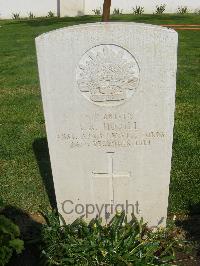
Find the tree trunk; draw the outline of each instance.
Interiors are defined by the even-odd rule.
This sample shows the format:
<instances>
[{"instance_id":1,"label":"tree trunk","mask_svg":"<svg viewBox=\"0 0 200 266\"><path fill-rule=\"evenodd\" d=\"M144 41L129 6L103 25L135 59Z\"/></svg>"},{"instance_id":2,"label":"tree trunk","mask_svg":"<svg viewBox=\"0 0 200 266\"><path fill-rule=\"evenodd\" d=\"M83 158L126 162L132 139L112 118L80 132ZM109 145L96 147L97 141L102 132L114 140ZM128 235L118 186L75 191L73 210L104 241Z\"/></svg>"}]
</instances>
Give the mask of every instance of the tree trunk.
<instances>
[{"instance_id":1,"label":"tree trunk","mask_svg":"<svg viewBox=\"0 0 200 266\"><path fill-rule=\"evenodd\" d=\"M109 21L110 15L111 1L112 0L104 0L103 11L102 21L105 22Z\"/></svg>"}]
</instances>

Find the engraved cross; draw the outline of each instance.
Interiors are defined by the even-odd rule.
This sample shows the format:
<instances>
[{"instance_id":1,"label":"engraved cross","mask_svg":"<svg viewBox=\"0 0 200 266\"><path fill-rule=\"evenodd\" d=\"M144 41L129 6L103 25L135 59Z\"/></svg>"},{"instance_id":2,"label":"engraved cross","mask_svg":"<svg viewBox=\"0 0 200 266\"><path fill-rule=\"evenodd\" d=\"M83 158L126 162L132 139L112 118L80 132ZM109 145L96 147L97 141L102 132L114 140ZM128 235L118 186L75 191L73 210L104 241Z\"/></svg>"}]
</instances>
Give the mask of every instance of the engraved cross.
<instances>
[{"instance_id":1,"label":"engraved cross","mask_svg":"<svg viewBox=\"0 0 200 266\"><path fill-rule=\"evenodd\" d=\"M109 188L110 192L109 192L111 199L110 199L112 204L114 204L115 198L114 183L114 179L117 178L125 178L123 177L129 178L131 177L131 173L130 172L126 172L116 173L114 171L114 162L113 155L114 157L114 152L107 152L108 160L108 170L104 172L93 172L93 176L94 178L98 178L107 177L109 180Z\"/></svg>"}]
</instances>

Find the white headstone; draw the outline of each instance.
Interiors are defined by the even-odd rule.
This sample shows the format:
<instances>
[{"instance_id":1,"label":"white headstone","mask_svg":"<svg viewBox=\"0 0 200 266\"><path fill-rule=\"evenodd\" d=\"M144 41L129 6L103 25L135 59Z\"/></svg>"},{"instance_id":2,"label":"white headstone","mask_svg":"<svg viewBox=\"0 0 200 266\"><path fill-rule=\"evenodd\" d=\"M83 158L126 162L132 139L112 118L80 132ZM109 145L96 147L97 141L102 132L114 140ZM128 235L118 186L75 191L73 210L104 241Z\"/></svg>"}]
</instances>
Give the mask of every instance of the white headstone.
<instances>
[{"instance_id":1,"label":"white headstone","mask_svg":"<svg viewBox=\"0 0 200 266\"><path fill-rule=\"evenodd\" d=\"M177 58L177 33L173 30L151 25L131 23L96 23L64 28L42 35L36 39L40 78L50 155L57 201L58 209L68 223L84 214L89 219L99 214L106 220L113 216L116 210L124 210L130 216L132 212L149 223L149 226L165 225L167 215L172 149L175 101Z\"/></svg>"},{"instance_id":2,"label":"white headstone","mask_svg":"<svg viewBox=\"0 0 200 266\"><path fill-rule=\"evenodd\" d=\"M84 8L85 4L85 0L56 0L59 1L59 7L60 5L59 11L60 9L60 15L64 17L67 16L71 16L69 17L75 16L79 16L83 15L85 11Z\"/></svg>"}]
</instances>

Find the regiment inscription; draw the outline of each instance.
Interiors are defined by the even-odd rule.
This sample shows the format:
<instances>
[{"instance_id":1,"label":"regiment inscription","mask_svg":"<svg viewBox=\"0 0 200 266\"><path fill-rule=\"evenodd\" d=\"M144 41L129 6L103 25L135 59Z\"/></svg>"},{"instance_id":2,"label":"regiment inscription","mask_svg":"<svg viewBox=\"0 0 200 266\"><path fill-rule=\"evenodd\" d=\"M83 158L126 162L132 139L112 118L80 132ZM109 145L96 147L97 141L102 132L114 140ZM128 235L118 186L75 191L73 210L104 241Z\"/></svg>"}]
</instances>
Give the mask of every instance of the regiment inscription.
<instances>
[{"instance_id":1,"label":"regiment inscription","mask_svg":"<svg viewBox=\"0 0 200 266\"><path fill-rule=\"evenodd\" d=\"M112 112L104 113L97 113L92 114L85 114L81 115L79 129L73 130L73 128L67 130L66 132L58 133L57 136L58 141L68 144L70 148L92 147L101 148L121 148L139 146L148 146L158 141L162 141L166 138L167 134L163 130L159 129L146 131L141 128L140 124L135 117L134 113L110 113ZM66 118L66 124L70 124L69 123Z\"/></svg>"}]
</instances>

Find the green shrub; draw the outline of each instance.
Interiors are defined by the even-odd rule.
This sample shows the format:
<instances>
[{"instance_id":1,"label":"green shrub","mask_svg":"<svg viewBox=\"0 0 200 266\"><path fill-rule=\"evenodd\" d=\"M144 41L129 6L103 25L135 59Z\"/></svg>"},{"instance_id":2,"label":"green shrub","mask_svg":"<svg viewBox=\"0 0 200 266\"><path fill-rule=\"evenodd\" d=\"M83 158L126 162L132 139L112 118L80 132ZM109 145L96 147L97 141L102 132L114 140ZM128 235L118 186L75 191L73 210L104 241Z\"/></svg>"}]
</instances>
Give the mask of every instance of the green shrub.
<instances>
[{"instance_id":1,"label":"green shrub","mask_svg":"<svg viewBox=\"0 0 200 266\"><path fill-rule=\"evenodd\" d=\"M100 265L133 265L137 266L156 265L171 265L168 263L172 262L175 256L174 249L180 245L180 239L179 241L169 229L161 229L154 232L148 229L142 220L138 221L134 216L129 223L124 213L120 214L117 214L108 225L102 225L101 219L94 219L88 224L81 219L79 219L67 226L62 217L63 226L60 227L59 220L54 214L48 215L47 221L47 225L44 225L42 231L42 251L46 265L58 265L62 266L71 265L87 265L91 266Z\"/></svg>"},{"instance_id":2,"label":"green shrub","mask_svg":"<svg viewBox=\"0 0 200 266\"><path fill-rule=\"evenodd\" d=\"M140 6L135 6L137 7L133 8L133 13L136 15L142 15L144 12L144 7Z\"/></svg>"},{"instance_id":3,"label":"green shrub","mask_svg":"<svg viewBox=\"0 0 200 266\"><path fill-rule=\"evenodd\" d=\"M113 13L113 15L122 15L123 13L123 9L120 10L119 8L114 8Z\"/></svg>"},{"instance_id":4,"label":"green shrub","mask_svg":"<svg viewBox=\"0 0 200 266\"><path fill-rule=\"evenodd\" d=\"M15 20L20 19L20 13L13 13L12 15L12 19Z\"/></svg>"},{"instance_id":5,"label":"green shrub","mask_svg":"<svg viewBox=\"0 0 200 266\"><path fill-rule=\"evenodd\" d=\"M19 239L20 233L18 226L14 224L11 220L7 218L3 215L0 215L0 266L3 266L7 264L12 256L12 255L15 251L18 254L20 254L24 248L24 243L23 241Z\"/></svg>"},{"instance_id":6,"label":"green shrub","mask_svg":"<svg viewBox=\"0 0 200 266\"><path fill-rule=\"evenodd\" d=\"M156 8L156 12L154 13L159 14L163 14L166 8L166 5L165 4L161 4L159 7L157 4Z\"/></svg>"},{"instance_id":7,"label":"green shrub","mask_svg":"<svg viewBox=\"0 0 200 266\"><path fill-rule=\"evenodd\" d=\"M29 12L28 17L30 19L34 19L35 17L33 13L31 12Z\"/></svg>"},{"instance_id":8,"label":"green shrub","mask_svg":"<svg viewBox=\"0 0 200 266\"><path fill-rule=\"evenodd\" d=\"M177 12L179 14L187 14L189 11L188 7L186 6L179 6Z\"/></svg>"},{"instance_id":9,"label":"green shrub","mask_svg":"<svg viewBox=\"0 0 200 266\"><path fill-rule=\"evenodd\" d=\"M50 18L54 18L55 16L55 14L51 11L49 11L47 17Z\"/></svg>"},{"instance_id":10,"label":"green shrub","mask_svg":"<svg viewBox=\"0 0 200 266\"><path fill-rule=\"evenodd\" d=\"M95 13L94 14L98 16L102 14L101 8L97 9L95 9L91 10Z\"/></svg>"}]
</instances>

